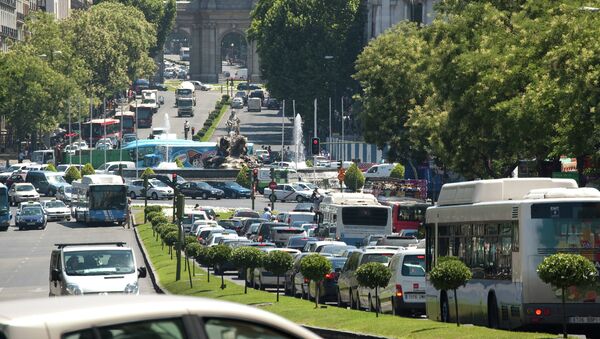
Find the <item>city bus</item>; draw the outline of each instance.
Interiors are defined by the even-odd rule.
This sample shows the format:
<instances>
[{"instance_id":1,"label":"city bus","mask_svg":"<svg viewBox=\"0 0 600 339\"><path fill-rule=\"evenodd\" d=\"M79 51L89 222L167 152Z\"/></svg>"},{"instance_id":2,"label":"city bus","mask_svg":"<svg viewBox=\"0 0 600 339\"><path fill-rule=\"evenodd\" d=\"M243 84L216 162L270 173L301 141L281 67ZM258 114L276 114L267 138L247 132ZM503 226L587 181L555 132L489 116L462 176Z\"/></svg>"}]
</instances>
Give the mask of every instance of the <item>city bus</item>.
<instances>
[{"instance_id":1,"label":"city bus","mask_svg":"<svg viewBox=\"0 0 600 339\"><path fill-rule=\"evenodd\" d=\"M578 253L590 259L599 267L600 257L600 192L592 188L579 188L573 179L531 178L485 180L448 184L442 186L437 205L426 210L426 271L430 272L440 257L449 256L457 257L471 269L473 276L471 280L457 290L457 300L450 291L437 291L429 281L426 285L426 311L429 319L453 323L456 319L455 305L458 301L460 322L497 328L512 329L528 325L556 325L562 322L561 301L561 292L540 280L536 270L544 258L557 252ZM573 287L568 288L566 312L570 324L600 323L600 314L598 286L586 287Z\"/></svg>"},{"instance_id":2,"label":"city bus","mask_svg":"<svg viewBox=\"0 0 600 339\"><path fill-rule=\"evenodd\" d=\"M91 137L92 143L89 147L93 147L99 139L106 138L110 138L116 140L120 140L120 121L116 119L106 118L108 119L95 119L82 123L82 139L90 143L90 123L92 135Z\"/></svg>"},{"instance_id":3,"label":"city bus","mask_svg":"<svg viewBox=\"0 0 600 339\"><path fill-rule=\"evenodd\" d=\"M135 133L135 112L129 111L122 112L118 111L117 111L114 117L115 119L119 120L119 128L121 127L120 122L122 120L122 124L123 134L134 133Z\"/></svg>"},{"instance_id":4,"label":"city bus","mask_svg":"<svg viewBox=\"0 0 600 339\"><path fill-rule=\"evenodd\" d=\"M0 230L7 231L9 227L12 216L10 213L9 203L8 196L8 188L4 184L0 184Z\"/></svg>"},{"instance_id":5,"label":"city bus","mask_svg":"<svg viewBox=\"0 0 600 339\"><path fill-rule=\"evenodd\" d=\"M394 233L399 233L403 230L418 230L423 224L425 220L425 213L430 204L420 200L387 200L383 201L379 201L384 205L390 206L392 209L392 224Z\"/></svg>"},{"instance_id":6,"label":"city bus","mask_svg":"<svg viewBox=\"0 0 600 339\"><path fill-rule=\"evenodd\" d=\"M152 128L152 122L154 111L154 106L150 104L138 104L136 105L131 105L130 110L135 113L137 113L137 124L138 128Z\"/></svg>"},{"instance_id":7,"label":"city bus","mask_svg":"<svg viewBox=\"0 0 600 339\"><path fill-rule=\"evenodd\" d=\"M328 230L329 237L335 238L335 240L343 241L350 245L360 246L360 244L364 238L370 235L388 235L392 233L392 219L390 207L381 205L373 195L360 193L332 193L324 198L319 207L319 211L322 215L319 219L319 232L323 234L322 230Z\"/></svg>"},{"instance_id":8,"label":"city bus","mask_svg":"<svg viewBox=\"0 0 600 339\"><path fill-rule=\"evenodd\" d=\"M86 225L97 224L101 224L108 225L116 223L122 225L126 222L127 206L127 188L122 178L118 175L102 174L95 174L91 175L86 175L81 179L72 182L72 214L77 221L85 223Z\"/></svg>"},{"instance_id":9,"label":"city bus","mask_svg":"<svg viewBox=\"0 0 600 339\"><path fill-rule=\"evenodd\" d=\"M135 142L131 142L124 146L123 150L128 152L138 168L155 167L162 162L174 162L178 159L183 163L184 167L203 168L204 166L203 160L210 156L217 155L217 142L200 142L191 140L177 139L146 139ZM246 144L249 154L252 152L253 146L252 142Z\"/></svg>"}]
</instances>

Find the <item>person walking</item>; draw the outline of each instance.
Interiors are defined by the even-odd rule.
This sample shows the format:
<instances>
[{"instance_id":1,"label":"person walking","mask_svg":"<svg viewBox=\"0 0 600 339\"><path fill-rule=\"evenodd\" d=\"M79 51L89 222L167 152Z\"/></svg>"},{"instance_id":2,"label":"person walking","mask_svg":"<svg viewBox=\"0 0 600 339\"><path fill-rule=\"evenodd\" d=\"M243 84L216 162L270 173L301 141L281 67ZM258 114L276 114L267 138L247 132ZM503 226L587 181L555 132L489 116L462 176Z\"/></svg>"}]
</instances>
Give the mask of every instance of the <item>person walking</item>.
<instances>
[{"instance_id":1,"label":"person walking","mask_svg":"<svg viewBox=\"0 0 600 339\"><path fill-rule=\"evenodd\" d=\"M195 127L192 126L191 129L191 136L193 140L193 136L195 135Z\"/></svg>"},{"instance_id":2,"label":"person walking","mask_svg":"<svg viewBox=\"0 0 600 339\"><path fill-rule=\"evenodd\" d=\"M264 210L264 212L261 217L266 220L271 221L272 214L271 213L269 210L269 207L265 207Z\"/></svg>"},{"instance_id":3,"label":"person walking","mask_svg":"<svg viewBox=\"0 0 600 339\"><path fill-rule=\"evenodd\" d=\"M131 206L131 202L132 204L131 198L128 197L127 199L126 218L126 225L127 229L130 229L132 225L132 221Z\"/></svg>"},{"instance_id":4,"label":"person walking","mask_svg":"<svg viewBox=\"0 0 600 339\"><path fill-rule=\"evenodd\" d=\"M190 127L190 125L188 121L186 120L184 124L184 139L188 140L188 134Z\"/></svg>"}]
</instances>

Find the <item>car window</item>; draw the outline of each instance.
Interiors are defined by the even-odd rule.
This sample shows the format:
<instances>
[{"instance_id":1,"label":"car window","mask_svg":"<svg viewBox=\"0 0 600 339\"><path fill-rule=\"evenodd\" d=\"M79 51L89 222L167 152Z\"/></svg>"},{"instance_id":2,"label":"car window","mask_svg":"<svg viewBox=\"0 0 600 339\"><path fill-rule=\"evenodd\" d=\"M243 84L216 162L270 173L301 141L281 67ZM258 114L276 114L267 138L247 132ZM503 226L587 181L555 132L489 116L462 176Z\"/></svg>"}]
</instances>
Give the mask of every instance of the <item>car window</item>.
<instances>
[{"instance_id":1,"label":"car window","mask_svg":"<svg viewBox=\"0 0 600 339\"><path fill-rule=\"evenodd\" d=\"M33 186L31 185L18 185L20 186L16 186L16 191L31 191L35 190Z\"/></svg>"},{"instance_id":2,"label":"car window","mask_svg":"<svg viewBox=\"0 0 600 339\"><path fill-rule=\"evenodd\" d=\"M241 338L239 339L252 338L275 339L282 338L295 338L294 336L277 331L269 327L259 324L230 319L206 319L204 323L205 331L208 339Z\"/></svg>"},{"instance_id":3,"label":"car window","mask_svg":"<svg viewBox=\"0 0 600 339\"><path fill-rule=\"evenodd\" d=\"M406 255L404 258L402 268L402 276L412 276L421 277L425 276L425 255Z\"/></svg>"},{"instance_id":4,"label":"car window","mask_svg":"<svg viewBox=\"0 0 600 339\"><path fill-rule=\"evenodd\" d=\"M24 209L23 209L21 214L24 215L30 216L33 215L39 215L43 214L42 210L40 208L34 207L29 207Z\"/></svg>"},{"instance_id":5,"label":"car window","mask_svg":"<svg viewBox=\"0 0 600 339\"><path fill-rule=\"evenodd\" d=\"M45 208L57 208L66 207L66 206L63 201L57 200L55 201L50 201L45 203Z\"/></svg>"},{"instance_id":6,"label":"car window","mask_svg":"<svg viewBox=\"0 0 600 339\"><path fill-rule=\"evenodd\" d=\"M179 317L174 319L158 319L120 324L101 327L97 328L99 334L101 339L108 339L117 338L121 339L148 338L152 339L157 338L164 339L182 339L186 338L183 322ZM94 330L89 329L69 333L62 335L62 339L86 339L97 338L94 334Z\"/></svg>"}]
</instances>

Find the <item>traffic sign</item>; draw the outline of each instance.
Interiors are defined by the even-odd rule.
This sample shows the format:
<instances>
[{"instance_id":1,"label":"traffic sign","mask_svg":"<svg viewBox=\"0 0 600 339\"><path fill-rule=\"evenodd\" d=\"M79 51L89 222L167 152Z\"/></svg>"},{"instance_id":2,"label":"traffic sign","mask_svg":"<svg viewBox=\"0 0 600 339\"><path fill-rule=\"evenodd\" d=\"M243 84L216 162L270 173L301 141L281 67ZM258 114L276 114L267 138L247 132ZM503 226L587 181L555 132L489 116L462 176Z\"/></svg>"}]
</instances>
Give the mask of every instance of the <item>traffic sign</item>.
<instances>
[{"instance_id":1,"label":"traffic sign","mask_svg":"<svg viewBox=\"0 0 600 339\"><path fill-rule=\"evenodd\" d=\"M269 184L269 188L272 190L275 190L277 186L277 183L275 181L271 181Z\"/></svg>"},{"instance_id":2,"label":"traffic sign","mask_svg":"<svg viewBox=\"0 0 600 339\"><path fill-rule=\"evenodd\" d=\"M271 193L269 196L269 200L273 203L276 202L277 198L276 198L275 194Z\"/></svg>"}]
</instances>

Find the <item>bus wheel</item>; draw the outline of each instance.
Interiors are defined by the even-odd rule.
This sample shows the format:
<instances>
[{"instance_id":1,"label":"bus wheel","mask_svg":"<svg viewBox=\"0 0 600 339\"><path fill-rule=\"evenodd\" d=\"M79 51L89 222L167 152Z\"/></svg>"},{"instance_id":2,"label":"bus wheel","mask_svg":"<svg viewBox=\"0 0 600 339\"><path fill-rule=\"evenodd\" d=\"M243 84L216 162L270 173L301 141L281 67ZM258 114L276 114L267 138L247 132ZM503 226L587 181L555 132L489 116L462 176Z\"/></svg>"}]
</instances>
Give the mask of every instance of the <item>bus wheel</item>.
<instances>
[{"instance_id":1,"label":"bus wheel","mask_svg":"<svg viewBox=\"0 0 600 339\"><path fill-rule=\"evenodd\" d=\"M495 294L492 293L488 298L488 327L496 329L499 328L499 316L498 311L497 302Z\"/></svg>"},{"instance_id":2,"label":"bus wheel","mask_svg":"<svg viewBox=\"0 0 600 339\"><path fill-rule=\"evenodd\" d=\"M445 292L443 292L441 296L441 302L440 306L441 320L443 322L449 323L450 321L449 309L449 305L447 296Z\"/></svg>"}]
</instances>

